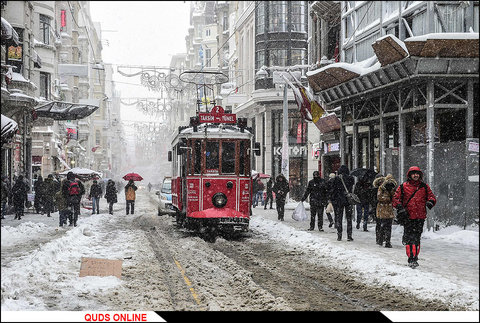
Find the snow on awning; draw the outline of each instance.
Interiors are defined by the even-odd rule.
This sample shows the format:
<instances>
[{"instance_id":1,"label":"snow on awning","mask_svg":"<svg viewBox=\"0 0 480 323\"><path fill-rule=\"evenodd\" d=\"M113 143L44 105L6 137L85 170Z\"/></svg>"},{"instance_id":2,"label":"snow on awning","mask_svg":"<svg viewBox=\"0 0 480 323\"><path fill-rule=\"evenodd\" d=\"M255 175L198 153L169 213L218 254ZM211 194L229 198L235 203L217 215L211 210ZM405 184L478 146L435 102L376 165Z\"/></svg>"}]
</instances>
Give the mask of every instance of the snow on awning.
<instances>
[{"instance_id":1,"label":"snow on awning","mask_svg":"<svg viewBox=\"0 0 480 323\"><path fill-rule=\"evenodd\" d=\"M7 117L2 114L1 117L1 141L2 143L6 142L13 137L16 132L18 128L18 124L13 120Z\"/></svg>"},{"instance_id":2,"label":"snow on awning","mask_svg":"<svg viewBox=\"0 0 480 323\"><path fill-rule=\"evenodd\" d=\"M479 57L479 33L432 33L408 38L404 41L411 56L430 57L472 58Z\"/></svg>"},{"instance_id":3,"label":"snow on awning","mask_svg":"<svg viewBox=\"0 0 480 323\"><path fill-rule=\"evenodd\" d=\"M388 65L405 58L409 56L408 50L404 42L403 42L393 35L388 34L384 36L377 39L372 45L374 52L380 62L382 67Z\"/></svg>"},{"instance_id":4,"label":"snow on awning","mask_svg":"<svg viewBox=\"0 0 480 323\"><path fill-rule=\"evenodd\" d=\"M11 41L16 46L20 45L19 44L19 36L18 34L8 21L2 17L1 18L1 43L2 45L6 45L7 41Z\"/></svg>"},{"instance_id":5,"label":"snow on awning","mask_svg":"<svg viewBox=\"0 0 480 323\"><path fill-rule=\"evenodd\" d=\"M84 118L90 115L100 107L86 104L73 103L58 101L53 101L35 109L35 113L37 117L44 117L51 118L57 120L75 120Z\"/></svg>"}]
</instances>

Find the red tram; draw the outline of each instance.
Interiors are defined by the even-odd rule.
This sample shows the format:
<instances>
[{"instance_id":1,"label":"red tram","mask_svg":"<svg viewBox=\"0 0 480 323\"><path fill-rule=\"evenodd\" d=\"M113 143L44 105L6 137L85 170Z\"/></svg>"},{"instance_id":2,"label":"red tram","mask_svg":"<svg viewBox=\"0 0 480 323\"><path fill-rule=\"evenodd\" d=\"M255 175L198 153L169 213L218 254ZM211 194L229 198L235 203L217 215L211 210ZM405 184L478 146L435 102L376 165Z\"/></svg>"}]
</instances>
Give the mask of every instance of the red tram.
<instances>
[{"instance_id":1,"label":"red tram","mask_svg":"<svg viewBox=\"0 0 480 323\"><path fill-rule=\"evenodd\" d=\"M248 231L251 206L251 159L253 154L260 155L259 143L252 143L253 137L252 130L246 127L246 118L236 118L236 114L226 114L221 106L214 106L210 113L197 113L197 117L192 117L189 126L179 128L178 132L172 142L172 150L169 154L169 161L172 161L172 203L174 207L177 224L188 229L203 233L210 233L219 231L230 233Z\"/></svg>"}]
</instances>

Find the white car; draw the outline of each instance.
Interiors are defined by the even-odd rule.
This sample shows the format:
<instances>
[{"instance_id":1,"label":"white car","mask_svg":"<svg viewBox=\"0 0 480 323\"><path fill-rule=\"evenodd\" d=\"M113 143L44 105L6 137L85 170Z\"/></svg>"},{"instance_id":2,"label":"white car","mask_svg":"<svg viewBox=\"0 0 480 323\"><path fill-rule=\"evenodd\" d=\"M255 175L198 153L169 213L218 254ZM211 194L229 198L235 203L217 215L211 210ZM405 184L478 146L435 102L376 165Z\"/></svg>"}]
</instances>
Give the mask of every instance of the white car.
<instances>
[{"instance_id":1,"label":"white car","mask_svg":"<svg viewBox=\"0 0 480 323\"><path fill-rule=\"evenodd\" d=\"M159 216L167 214L174 214L175 212L174 208L172 205L171 182L171 178L167 177L163 179L163 182L160 191L156 191L156 196L157 194L159 199L158 208L158 214Z\"/></svg>"}]
</instances>

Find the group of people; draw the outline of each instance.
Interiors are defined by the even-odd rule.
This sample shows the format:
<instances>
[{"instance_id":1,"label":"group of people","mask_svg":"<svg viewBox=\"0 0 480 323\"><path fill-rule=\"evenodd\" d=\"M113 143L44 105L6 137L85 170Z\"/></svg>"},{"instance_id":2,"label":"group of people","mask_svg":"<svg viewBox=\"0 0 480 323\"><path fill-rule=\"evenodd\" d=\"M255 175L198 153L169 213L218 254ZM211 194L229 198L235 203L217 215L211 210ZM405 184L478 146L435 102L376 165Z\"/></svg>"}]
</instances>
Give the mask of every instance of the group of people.
<instances>
[{"instance_id":1,"label":"group of people","mask_svg":"<svg viewBox=\"0 0 480 323\"><path fill-rule=\"evenodd\" d=\"M356 207L356 228L359 229L363 220L362 231L368 231L367 225L370 214L376 223L375 232L377 244L392 249L391 238L392 226L395 218L405 214L404 231L402 242L406 247L406 253L408 257L408 265L413 268L418 267L418 255L420 251L420 242L424 224L427 214L427 208L431 209L436 203L436 199L430 187L423 180L423 173L418 166L411 167L407 173L407 180L399 185L391 173L384 176L378 173L373 180L367 176L361 177L356 182L346 165L342 165L335 174L330 174L328 179L321 178L319 171L313 172L313 179L309 181L301 201L306 201L310 196L310 225L309 230L314 230L316 219L319 231L323 231L323 215L325 210L329 223L329 227L334 226L337 232L337 240L341 242L343 233L343 218L345 214L346 220L347 241L353 241L353 221L354 207ZM284 209L286 196L289 191L289 185L284 175L280 174L275 178L275 184L270 178L271 191L276 193L276 206L279 220L284 221ZM267 200L269 195L269 189L267 184ZM332 218L332 210L334 214Z\"/></svg>"},{"instance_id":2,"label":"group of people","mask_svg":"<svg viewBox=\"0 0 480 323\"><path fill-rule=\"evenodd\" d=\"M69 172L64 180L58 182L51 173L44 181L40 175L34 185L35 196L33 205L36 213L46 214L49 218L57 209L59 213L59 223L60 227L67 225L67 219L69 226L76 226L80 212L80 204L82 197L86 192L85 187L82 182L78 179L74 173ZM10 187L7 175L2 177L1 197L2 219L5 219L7 208L7 204L13 205L15 212L15 219L20 220L24 213L24 209L28 201L27 195L30 190L28 183L25 181L22 175L16 178L14 185ZM92 201L92 214L99 213L99 201L103 194L103 190L97 180L93 180L88 196ZM113 205L118 202L117 195L118 191L115 182L109 179L105 188L105 193L104 197L109 205L109 214L113 214ZM135 192L138 189L131 179L125 187L126 209L126 214L134 214Z\"/></svg>"}]
</instances>

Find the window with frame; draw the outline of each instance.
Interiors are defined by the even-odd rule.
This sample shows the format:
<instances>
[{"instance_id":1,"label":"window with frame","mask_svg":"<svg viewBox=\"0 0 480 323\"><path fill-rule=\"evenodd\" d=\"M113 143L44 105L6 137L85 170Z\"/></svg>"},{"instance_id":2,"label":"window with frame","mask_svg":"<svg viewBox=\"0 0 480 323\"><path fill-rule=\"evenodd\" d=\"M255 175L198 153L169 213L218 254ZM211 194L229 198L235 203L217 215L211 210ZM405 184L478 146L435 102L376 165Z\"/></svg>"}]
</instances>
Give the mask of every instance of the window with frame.
<instances>
[{"instance_id":1,"label":"window with frame","mask_svg":"<svg viewBox=\"0 0 480 323\"><path fill-rule=\"evenodd\" d=\"M222 162L221 173L224 174L234 174L235 172L236 151L235 146L236 146L236 142L232 141L222 141Z\"/></svg>"},{"instance_id":2,"label":"window with frame","mask_svg":"<svg viewBox=\"0 0 480 323\"><path fill-rule=\"evenodd\" d=\"M219 142L217 141L207 141L206 143L205 158L206 156L205 163L205 169L207 173L216 172L218 172L219 166Z\"/></svg>"},{"instance_id":3,"label":"window with frame","mask_svg":"<svg viewBox=\"0 0 480 323\"><path fill-rule=\"evenodd\" d=\"M285 49L271 49L269 52L269 62L268 66L287 66L287 50Z\"/></svg>"},{"instance_id":4,"label":"window with frame","mask_svg":"<svg viewBox=\"0 0 480 323\"><path fill-rule=\"evenodd\" d=\"M356 60L358 61L362 61L374 55L373 47L370 45L379 37L379 33L374 33L374 34L370 36L365 38L356 45Z\"/></svg>"},{"instance_id":5,"label":"window with frame","mask_svg":"<svg viewBox=\"0 0 480 323\"><path fill-rule=\"evenodd\" d=\"M270 2L269 10L269 32L287 32L287 23L286 19L287 15L287 1L277 1L273 2Z\"/></svg>"},{"instance_id":6,"label":"window with frame","mask_svg":"<svg viewBox=\"0 0 480 323\"><path fill-rule=\"evenodd\" d=\"M17 33L19 37L19 42L18 46L15 46L11 40L7 41L8 50L7 55L7 64L15 67L17 68L13 68L13 72L16 72L22 74L23 72L23 33L24 29L20 28L14 27L14 29Z\"/></svg>"},{"instance_id":7,"label":"window with frame","mask_svg":"<svg viewBox=\"0 0 480 323\"><path fill-rule=\"evenodd\" d=\"M465 9L461 3L452 5L435 4L435 5L439 12L435 11L435 33L450 32L466 32L465 27Z\"/></svg>"},{"instance_id":8,"label":"window with frame","mask_svg":"<svg viewBox=\"0 0 480 323\"><path fill-rule=\"evenodd\" d=\"M205 67L211 67L211 49L206 49L205 52Z\"/></svg>"},{"instance_id":9,"label":"window with frame","mask_svg":"<svg viewBox=\"0 0 480 323\"><path fill-rule=\"evenodd\" d=\"M50 73L40 72L40 81L39 88L40 92L39 95L45 99L49 100L50 80Z\"/></svg>"},{"instance_id":10,"label":"window with frame","mask_svg":"<svg viewBox=\"0 0 480 323\"><path fill-rule=\"evenodd\" d=\"M381 1L371 1L365 4L358 9L357 8L358 30L361 30L371 25L376 21L380 22L380 13Z\"/></svg>"},{"instance_id":11,"label":"window with frame","mask_svg":"<svg viewBox=\"0 0 480 323\"><path fill-rule=\"evenodd\" d=\"M305 10L305 6L304 1L292 1L291 4L291 23L290 25L291 31L298 32L305 32L306 21Z\"/></svg>"},{"instance_id":12,"label":"window with frame","mask_svg":"<svg viewBox=\"0 0 480 323\"><path fill-rule=\"evenodd\" d=\"M261 1L258 5L256 10L257 10L255 19L256 27L256 34L263 34L265 31L265 6L266 2L265 1Z\"/></svg>"},{"instance_id":13,"label":"window with frame","mask_svg":"<svg viewBox=\"0 0 480 323\"><path fill-rule=\"evenodd\" d=\"M39 17L40 35L41 41L45 44L50 44L50 38L49 34L51 18L45 15L40 14Z\"/></svg>"},{"instance_id":14,"label":"window with frame","mask_svg":"<svg viewBox=\"0 0 480 323\"><path fill-rule=\"evenodd\" d=\"M292 49L291 52L291 65L301 65L305 64L306 49Z\"/></svg>"},{"instance_id":15,"label":"window with frame","mask_svg":"<svg viewBox=\"0 0 480 323\"><path fill-rule=\"evenodd\" d=\"M265 66L265 50L257 50L256 53L256 59L255 66L256 70L259 70L264 64Z\"/></svg>"}]
</instances>

